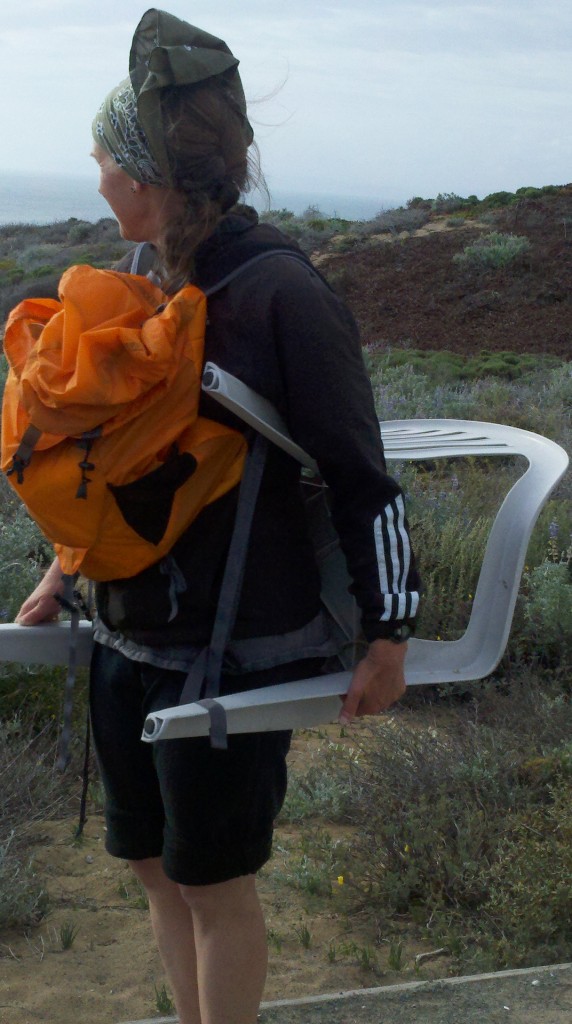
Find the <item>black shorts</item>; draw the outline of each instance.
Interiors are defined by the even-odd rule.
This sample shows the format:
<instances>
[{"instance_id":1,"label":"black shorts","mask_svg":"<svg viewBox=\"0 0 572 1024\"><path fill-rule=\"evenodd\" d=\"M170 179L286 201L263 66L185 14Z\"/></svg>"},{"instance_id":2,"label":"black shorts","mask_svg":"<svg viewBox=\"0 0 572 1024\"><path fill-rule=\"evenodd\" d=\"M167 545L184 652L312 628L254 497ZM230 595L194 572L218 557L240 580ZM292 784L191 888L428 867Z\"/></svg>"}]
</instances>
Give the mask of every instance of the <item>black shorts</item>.
<instances>
[{"instance_id":1,"label":"black shorts","mask_svg":"<svg viewBox=\"0 0 572 1024\"><path fill-rule=\"evenodd\" d=\"M178 703L186 674L129 660L119 653L96 642L92 661L91 682L91 717L97 757L106 796L106 847L110 854L128 860L162 857L166 876L183 885L215 884L258 871L271 854L273 825L286 793L286 759L292 733L285 731L228 735L228 750L211 749L209 738L165 740L150 744L140 741L146 715ZM225 676L221 682L221 694L319 675L322 661L313 658L242 676Z\"/></svg>"}]
</instances>

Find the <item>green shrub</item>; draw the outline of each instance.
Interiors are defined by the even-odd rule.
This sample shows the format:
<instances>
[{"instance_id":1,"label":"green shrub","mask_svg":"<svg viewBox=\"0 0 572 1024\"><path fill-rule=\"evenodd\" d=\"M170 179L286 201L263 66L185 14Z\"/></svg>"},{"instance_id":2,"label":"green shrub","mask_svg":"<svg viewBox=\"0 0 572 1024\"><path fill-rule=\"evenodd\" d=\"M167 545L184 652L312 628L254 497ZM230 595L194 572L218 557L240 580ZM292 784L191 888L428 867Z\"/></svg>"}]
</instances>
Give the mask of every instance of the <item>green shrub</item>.
<instances>
[{"instance_id":1,"label":"green shrub","mask_svg":"<svg viewBox=\"0 0 572 1024\"><path fill-rule=\"evenodd\" d=\"M60 267L65 261L65 255L62 254L62 249L60 245L49 243L42 243L25 247L21 252L19 260L22 265L26 270L29 273L39 266L49 266L53 272L54 266Z\"/></svg>"},{"instance_id":2,"label":"green shrub","mask_svg":"<svg viewBox=\"0 0 572 1024\"><path fill-rule=\"evenodd\" d=\"M302 215L298 216L288 210L284 209L278 211L272 210L263 213L260 218L262 222L274 224L291 237L295 239L305 252L310 253L336 236L345 234L350 226L351 222L337 217L328 217L315 206L309 206Z\"/></svg>"},{"instance_id":3,"label":"green shrub","mask_svg":"<svg viewBox=\"0 0 572 1024\"><path fill-rule=\"evenodd\" d=\"M556 686L523 672L499 691L488 685L472 686L472 703L450 706L446 725L436 726L403 711L360 730L357 756L330 764L329 771L351 772L358 778L350 813L354 830L347 856L352 872L346 876L355 906L370 913L384 929L396 916L407 915L430 929L436 946L455 936L457 946L474 959L480 957L508 967L521 962L524 949L533 962L537 954L530 937L561 953L564 940L570 937L570 831L572 827L570 738L572 726L572 705ZM562 805L555 799L555 788L562 789L567 808L559 856L549 862ZM541 907L550 890L553 894L542 918L531 921L527 907ZM544 842L544 856L539 863L535 851ZM549 824L543 829L535 826L544 816Z\"/></svg>"},{"instance_id":4,"label":"green shrub","mask_svg":"<svg viewBox=\"0 0 572 1024\"><path fill-rule=\"evenodd\" d=\"M92 223L84 221L78 221L70 227L68 234L68 240L71 245L77 245L87 240L91 236L94 226Z\"/></svg>"},{"instance_id":5,"label":"green shrub","mask_svg":"<svg viewBox=\"0 0 572 1024\"><path fill-rule=\"evenodd\" d=\"M432 200L423 198L418 196L416 196L409 199L406 204L407 209L422 209L431 210L432 206Z\"/></svg>"},{"instance_id":6,"label":"green shrub","mask_svg":"<svg viewBox=\"0 0 572 1024\"><path fill-rule=\"evenodd\" d=\"M41 265L32 269L29 276L32 278L40 278L49 276L53 274L53 266L49 264L44 264L46 265Z\"/></svg>"},{"instance_id":7,"label":"green shrub","mask_svg":"<svg viewBox=\"0 0 572 1024\"><path fill-rule=\"evenodd\" d=\"M406 208L399 208L378 213L372 220L361 223L357 228L358 233L364 237L378 234L389 233L396 235L403 231L412 232L420 228L430 220L430 211L422 207L413 207Z\"/></svg>"},{"instance_id":8,"label":"green shrub","mask_svg":"<svg viewBox=\"0 0 572 1024\"><path fill-rule=\"evenodd\" d=\"M486 196L483 201L483 205L492 208L500 208L512 205L516 200L514 193L503 191L492 193Z\"/></svg>"},{"instance_id":9,"label":"green shrub","mask_svg":"<svg viewBox=\"0 0 572 1024\"><path fill-rule=\"evenodd\" d=\"M572 787L569 769L559 771L546 788L547 803L532 811L526 820L513 815L508 816L500 846L489 876L489 894L482 908L489 927L479 937L480 943L496 968L529 966L547 962L557 962L568 958L572 940L572 880Z\"/></svg>"},{"instance_id":10,"label":"green shrub","mask_svg":"<svg viewBox=\"0 0 572 1024\"><path fill-rule=\"evenodd\" d=\"M47 894L34 872L33 862L25 857L21 857L13 848L13 832L0 848L0 929L15 927L26 927L37 922L45 915L48 904Z\"/></svg>"},{"instance_id":11,"label":"green shrub","mask_svg":"<svg viewBox=\"0 0 572 1024\"><path fill-rule=\"evenodd\" d=\"M570 563L546 561L524 573L523 583L524 591L523 605L526 633L519 638L529 656L551 665L572 664L572 577Z\"/></svg>"},{"instance_id":12,"label":"green shrub","mask_svg":"<svg viewBox=\"0 0 572 1024\"><path fill-rule=\"evenodd\" d=\"M497 232L492 232L483 236L475 242L465 247L462 253L458 253L453 256L453 262L462 269L477 271L505 268L519 260L530 251L530 243L527 237Z\"/></svg>"},{"instance_id":13,"label":"green shrub","mask_svg":"<svg viewBox=\"0 0 572 1024\"><path fill-rule=\"evenodd\" d=\"M380 349L368 347L364 353L369 372L381 380L386 368L409 366L415 373L425 375L428 383L447 383L457 387L467 382L476 382L487 376L492 376L506 380L515 380L525 385L532 374L542 375L543 387L551 386L549 374L554 368L561 377L562 361L556 356L506 351L498 351L493 354L484 350L470 357L446 350L420 350L403 347ZM336 288L355 289L360 281L355 271L347 270L329 272L328 279ZM568 378L572 397L572 374L565 375L563 381L554 386L556 401L561 402L560 391L568 389ZM489 415L483 410L483 419Z\"/></svg>"},{"instance_id":14,"label":"green shrub","mask_svg":"<svg viewBox=\"0 0 572 1024\"><path fill-rule=\"evenodd\" d=\"M323 764L312 764L304 772L292 771L285 801L279 817L282 822L297 823L312 818L321 818L333 822L341 821L346 818L349 805L352 799L352 789L349 775L345 780L337 775L333 777L323 770Z\"/></svg>"},{"instance_id":15,"label":"green shrub","mask_svg":"<svg viewBox=\"0 0 572 1024\"><path fill-rule=\"evenodd\" d=\"M38 736L18 718L0 721L0 790L2 797L0 804L0 928L15 926L26 926L37 921L46 912L47 896L36 874L28 850L28 835L32 824L60 809L63 801L61 781L54 772L54 747L52 729L43 730Z\"/></svg>"},{"instance_id":16,"label":"green shrub","mask_svg":"<svg viewBox=\"0 0 572 1024\"><path fill-rule=\"evenodd\" d=\"M561 190L563 186L550 185L539 187L522 187L516 190L515 196L525 198L535 198L539 196L558 194Z\"/></svg>"},{"instance_id":17,"label":"green shrub","mask_svg":"<svg viewBox=\"0 0 572 1024\"><path fill-rule=\"evenodd\" d=\"M5 497L1 511L0 526L0 621L12 621L23 600L34 588L41 577L43 569L52 559L53 553L36 525L27 514L24 508L8 493ZM3 479L0 488L0 498L3 491L9 487Z\"/></svg>"},{"instance_id":18,"label":"green shrub","mask_svg":"<svg viewBox=\"0 0 572 1024\"><path fill-rule=\"evenodd\" d=\"M433 209L438 213L451 213L463 208L465 201L459 196L454 193L439 193L437 197L432 201Z\"/></svg>"}]
</instances>

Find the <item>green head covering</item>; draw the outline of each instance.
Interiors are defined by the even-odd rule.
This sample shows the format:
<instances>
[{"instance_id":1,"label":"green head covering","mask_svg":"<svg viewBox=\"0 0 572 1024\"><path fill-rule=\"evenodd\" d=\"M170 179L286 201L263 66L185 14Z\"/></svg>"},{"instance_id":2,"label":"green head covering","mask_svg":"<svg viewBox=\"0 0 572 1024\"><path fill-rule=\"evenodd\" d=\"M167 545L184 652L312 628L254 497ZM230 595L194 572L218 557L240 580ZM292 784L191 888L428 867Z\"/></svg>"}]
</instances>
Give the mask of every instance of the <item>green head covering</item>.
<instances>
[{"instance_id":1,"label":"green head covering","mask_svg":"<svg viewBox=\"0 0 572 1024\"><path fill-rule=\"evenodd\" d=\"M143 16L134 33L129 62L130 79L123 82L109 94L93 122L94 140L104 147L134 180L166 186L173 184L165 140L160 98L162 88L196 84L218 77L225 78L229 98L242 122L246 146L252 142L253 132L247 117L245 97L237 68L239 63L223 41L163 11L150 9Z\"/></svg>"}]
</instances>

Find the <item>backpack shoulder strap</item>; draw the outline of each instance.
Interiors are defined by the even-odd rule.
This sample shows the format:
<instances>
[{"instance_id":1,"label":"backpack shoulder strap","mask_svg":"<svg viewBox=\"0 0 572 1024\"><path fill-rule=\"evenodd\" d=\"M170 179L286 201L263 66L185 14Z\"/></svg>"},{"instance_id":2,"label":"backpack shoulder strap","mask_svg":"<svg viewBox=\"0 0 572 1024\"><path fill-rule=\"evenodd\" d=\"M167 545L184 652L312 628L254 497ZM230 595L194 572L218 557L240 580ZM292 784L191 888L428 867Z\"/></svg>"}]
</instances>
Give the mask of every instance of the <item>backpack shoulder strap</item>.
<instances>
[{"instance_id":1,"label":"backpack shoulder strap","mask_svg":"<svg viewBox=\"0 0 572 1024\"><path fill-rule=\"evenodd\" d=\"M271 248L264 242L264 249L238 262L236 266L219 280L201 290L208 297L217 293L249 269L263 260L277 256L290 259L318 274L308 258L304 253L289 248L277 246ZM141 242L118 263L118 269L124 272L146 276L153 270L157 254L155 247L149 242Z\"/></svg>"},{"instance_id":2,"label":"backpack shoulder strap","mask_svg":"<svg viewBox=\"0 0 572 1024\"><path fill-rule=\"evenodd\" d=\"M154 246L148 242L141 242L119 262L119 269L125 272L145 276L152 270L157 255Z\"/></svg>"},{"instance_id":3,"label":"backpack shoulder strap","mask_svg":"<svg viewBox=\"0 0 572 1024\"><path fill-rule=\"evenodd\" d=\"M247 259L238 265L230 272L211 286L204 289L204 294L209 297L226 287L227 285L240 276L243 272L264 260L271 257L280 256L292 259L296 262L303 265L308 269L314 269L308 259L302 254L286 248L278 248L267 249Z\"/></svg>"},{"instance_id":4,"label":"backpack shoulder strap","mask_svg":"<svg viewBox=\"0 0 572 1024\"><path fill-rule=\"evenodd\" d=\"M195 702L202 704L209 711L211 747L221 749L227 748L226 717L223 707L214 699L218 696L224 654L232 633L237 613L253 516L267 455L268 441L262 434L256 434L246 459L243 476L240 485L235 520L221 586L212 635L209 645L201 651L187 676L179 701L180 705Z\"/></svg>"}]
</instances>

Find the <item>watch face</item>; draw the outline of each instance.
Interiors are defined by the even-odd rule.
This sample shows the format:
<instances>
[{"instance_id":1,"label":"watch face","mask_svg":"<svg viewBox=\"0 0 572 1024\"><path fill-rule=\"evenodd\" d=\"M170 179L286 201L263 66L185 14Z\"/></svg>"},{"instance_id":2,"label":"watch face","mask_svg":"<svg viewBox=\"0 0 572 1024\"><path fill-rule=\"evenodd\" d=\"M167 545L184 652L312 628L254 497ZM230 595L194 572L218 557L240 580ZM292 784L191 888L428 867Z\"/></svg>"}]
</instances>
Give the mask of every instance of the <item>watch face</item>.
<instances>
[{"instance_id":1,"label":"watch face","mask_svg":"<svg viewBox=\"0 0 572 1024\"><path fill-rule=\"evenodd\" d=\"M407 624L403 624L396 627L390 635L389 638L393 643L399 644L407 642L412 634L411 628Z\"/></svg>"}]
</instances>

